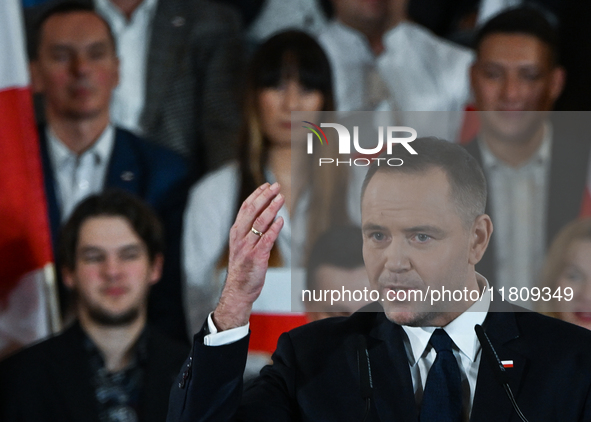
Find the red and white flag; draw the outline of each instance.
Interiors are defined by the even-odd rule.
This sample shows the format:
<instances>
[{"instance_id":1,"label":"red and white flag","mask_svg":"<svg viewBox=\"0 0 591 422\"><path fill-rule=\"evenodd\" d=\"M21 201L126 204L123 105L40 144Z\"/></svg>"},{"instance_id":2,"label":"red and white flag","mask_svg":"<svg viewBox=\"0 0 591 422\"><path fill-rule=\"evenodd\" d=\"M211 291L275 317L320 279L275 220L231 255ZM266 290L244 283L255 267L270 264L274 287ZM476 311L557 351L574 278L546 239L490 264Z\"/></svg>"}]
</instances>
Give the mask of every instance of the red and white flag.
<instances>
[{"instance_id":1,"label":"red and white flag","mask_svg":"<svg viewBox=\"0 0 591 422\"><path fill-rule=\"evenodd\" d=\"M26 55L22 8L20 0L1 0L0 5L0 357L19 347L44 337L50 332L51 322L49 310L55 307L52 258L50 234L43 183L43 178L36 126L34 116Z\"/></svg>"}]
</instances>

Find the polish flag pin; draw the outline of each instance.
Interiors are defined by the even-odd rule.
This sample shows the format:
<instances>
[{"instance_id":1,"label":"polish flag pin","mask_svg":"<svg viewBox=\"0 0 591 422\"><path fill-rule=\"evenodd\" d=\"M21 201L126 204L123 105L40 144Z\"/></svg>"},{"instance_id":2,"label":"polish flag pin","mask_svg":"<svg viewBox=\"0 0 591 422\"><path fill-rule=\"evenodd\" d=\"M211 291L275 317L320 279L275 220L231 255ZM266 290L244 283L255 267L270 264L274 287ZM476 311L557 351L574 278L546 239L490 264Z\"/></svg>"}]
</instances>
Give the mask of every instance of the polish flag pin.
<instances>
[{"instance_id":1,"label":"polish flag pin","mask_svg":"<svg viewBox=\"0 0 591 422\"><path fill-rule=\"evenodd\" d=\"M514 364L513 365L513 360L504 360L500 362L502 364L504 368L513 368Z\"/></svg>"}]
</instances>

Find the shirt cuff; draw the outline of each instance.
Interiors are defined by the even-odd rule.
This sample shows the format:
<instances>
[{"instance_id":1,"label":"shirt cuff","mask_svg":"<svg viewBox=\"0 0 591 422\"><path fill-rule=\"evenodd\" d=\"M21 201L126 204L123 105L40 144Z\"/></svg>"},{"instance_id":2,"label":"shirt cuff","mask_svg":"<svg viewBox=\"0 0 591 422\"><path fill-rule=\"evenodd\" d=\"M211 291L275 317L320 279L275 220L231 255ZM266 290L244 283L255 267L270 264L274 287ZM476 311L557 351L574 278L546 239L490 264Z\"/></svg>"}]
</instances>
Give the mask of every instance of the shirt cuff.
<instances>
[{"instance_id":1,"label":"shirt cuff","mask_svg":"<svg viewBox=\"0 0 591 422\"><path fill-rule=\"evenodd\" d=\"M240 340L248 335L249 331L249 323L243 326L219 332L212 319L213 312L211 312L208 317L207 321L209 334L205 335L203 341L205 346L221 346L230 344Z\"/></svg>"}]
</instances>

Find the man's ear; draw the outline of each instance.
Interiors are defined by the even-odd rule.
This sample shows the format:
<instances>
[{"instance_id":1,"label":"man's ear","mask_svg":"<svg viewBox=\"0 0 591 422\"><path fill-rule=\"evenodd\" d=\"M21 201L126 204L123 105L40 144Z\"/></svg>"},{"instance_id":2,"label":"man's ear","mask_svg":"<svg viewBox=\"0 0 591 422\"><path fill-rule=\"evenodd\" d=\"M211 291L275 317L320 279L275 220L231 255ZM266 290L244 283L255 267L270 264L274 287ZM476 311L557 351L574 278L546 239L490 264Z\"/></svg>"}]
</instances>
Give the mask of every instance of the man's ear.
<instances>
[{"instance_id":1,"label":"man's ear","mask_svg":"<svg viewBox=\"0 0 591 422\"><path fill-rule=\"evenodd\" d=\"M29 69L31 77L31 86L34 93L43 93L45 89L42 78L40 73L39 64L37 60L29 62Z\"/></svg>"},{"instance_id":2,"label":"man's ear","mask_svg":"<svg viewBox=\"0 0 591 422\"><path fill-rule=\"evenodd\" d=\"M493 225L490 218L487 214L479 215L474 222L471 233L470 245L469 262L471 265L475 265L480 261L488 246L493 229Z\"/></svg>"},{"instance_id":3,"label":"man's ear","mask_svg":"<svg viewBox=\"0 0 591 422\"><path fill-rule=\"evenodd\" d=\"M565 84L566 78L566 72L564 68L559 66L552 71L551 92L551 97L553 102L559 97L563 90Z\"/></svg>"},{"instance_id":4,"label":"man's ear","mask_svg":"<svg viewBox=\"0 0 591 422\"><path fill-rule=\"evenodd\" d=\"M112 88L115 89L120 84L120 80L121 66L119 57L115 57L116 63L116 69L115 82L115 86Z\"/></svg>"},{"instance_id":5,"label":"man's ear","mask_svg":"<svg viewBox=\"0 0 591 422\"><path fill-rule=\"evenodd\" d=\"M75 284L73 271L64 266L61 271L62 275L63 282L64 284L68 289L73 290Z\"/></svg>"},{"instance_id":6,"label":"man's ear","mask_svg":"<svg viewBox=\"0 0 591 422\"><path fill-rule=\"evenodd\" d=\"M152 285L156 283L160 280L162 274L162 270L164 259L162 252L155 255L155 256L151 264L150 277L150 284Z\"/></svg>"}]
</instances>

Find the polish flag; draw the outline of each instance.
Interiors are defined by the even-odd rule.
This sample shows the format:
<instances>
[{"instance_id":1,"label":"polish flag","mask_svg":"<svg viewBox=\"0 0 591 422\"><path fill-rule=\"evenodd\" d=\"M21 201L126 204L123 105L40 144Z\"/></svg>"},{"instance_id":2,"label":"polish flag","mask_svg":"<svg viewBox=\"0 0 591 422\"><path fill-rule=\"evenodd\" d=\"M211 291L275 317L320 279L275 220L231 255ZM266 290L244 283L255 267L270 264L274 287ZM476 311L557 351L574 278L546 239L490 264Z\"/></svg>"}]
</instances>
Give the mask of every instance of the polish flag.
<instances>
[{"instance_id":1,"label":"polish flag","mask_svg":"<svg viewBox=\"0 0 591 422\"><path fill-rule=\"evenodd\" d=\"M47 336L59 322L50 311L56 310L55 281L53 274L52 253L37 133L35 124L26 55L22 8L20 0L1 0L0 5L0 205L0 358L22 346Z\"/></svg>"}]
</instances>

